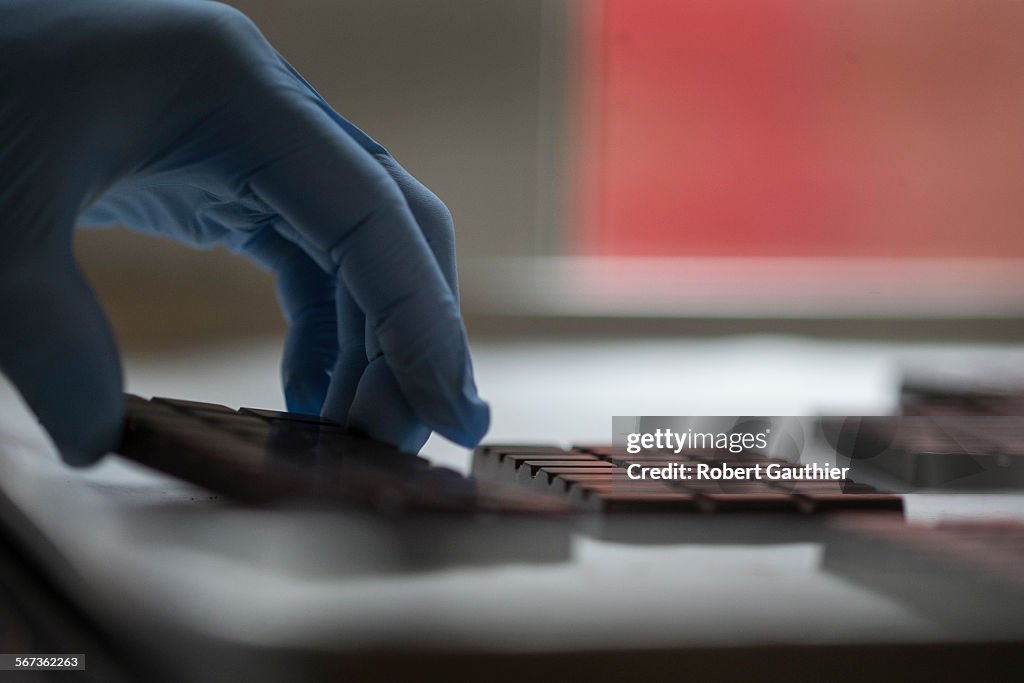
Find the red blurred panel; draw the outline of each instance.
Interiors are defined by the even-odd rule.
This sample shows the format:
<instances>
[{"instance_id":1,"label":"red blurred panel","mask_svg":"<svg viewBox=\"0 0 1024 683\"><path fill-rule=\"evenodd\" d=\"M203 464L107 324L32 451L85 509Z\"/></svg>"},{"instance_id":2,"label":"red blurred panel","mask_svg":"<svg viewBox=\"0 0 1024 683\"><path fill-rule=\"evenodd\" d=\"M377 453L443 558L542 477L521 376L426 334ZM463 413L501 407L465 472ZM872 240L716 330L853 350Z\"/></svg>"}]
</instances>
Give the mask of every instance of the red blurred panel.
<instances>
[{"instance_id":1,"label":"red blurred panel","mask_svg":"<svg viewBox=\"0 0 1024 683\"><path fill-rule=\"evenodd\" d=\"M981 3L935 3L928 0L757 0L593 0L583 3L583 79L579 206L582 252L604 255L679 255L1024 256L1024 45L1018 28L1024 25L1024 4L1010 0Z\"/></svg>"}]
</instances>

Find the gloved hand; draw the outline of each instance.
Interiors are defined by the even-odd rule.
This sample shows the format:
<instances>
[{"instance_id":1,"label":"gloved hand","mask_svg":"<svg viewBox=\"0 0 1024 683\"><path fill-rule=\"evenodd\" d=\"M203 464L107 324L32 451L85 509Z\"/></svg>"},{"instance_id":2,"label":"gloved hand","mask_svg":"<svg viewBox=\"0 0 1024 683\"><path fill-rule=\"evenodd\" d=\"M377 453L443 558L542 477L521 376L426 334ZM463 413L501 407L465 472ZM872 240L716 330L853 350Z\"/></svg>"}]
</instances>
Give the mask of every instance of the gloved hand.
<instances>
[{"instance_id":1,"label":"gloved hand","mask_svg":"<svg viewBox=\"0 0 1024 683\"><path fill-rule=\"evenodd\" d=\"M319 413L409 450L418 450L432 429L466 447L476 444L487 429L490 411L477 395L458 305L452 221L444 205L397 164L382 147L335 112L236 9L203 0L0 0L0 363L72 465L90 463L117 445L123 416L121 371L117 350L103 312L75 263L71 247L74 226L118 223L196 245L222 244L248 255L276 274L280 299L290 325L283 362L284 393L290 410Z\"/></svg>"}]
</instances>

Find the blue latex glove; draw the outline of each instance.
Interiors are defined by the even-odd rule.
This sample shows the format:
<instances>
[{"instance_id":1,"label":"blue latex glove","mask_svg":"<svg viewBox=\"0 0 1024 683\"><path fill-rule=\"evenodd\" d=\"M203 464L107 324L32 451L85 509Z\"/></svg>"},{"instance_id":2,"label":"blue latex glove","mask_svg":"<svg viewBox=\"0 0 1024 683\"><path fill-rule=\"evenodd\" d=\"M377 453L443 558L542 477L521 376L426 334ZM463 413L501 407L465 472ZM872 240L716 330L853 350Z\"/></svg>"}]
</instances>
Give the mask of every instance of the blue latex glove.
<instances>
[{"instance_id":1,"label":"blue latex glove","mask_svg":"<svg viewBox=\"0 0 1024 683\"><path fill-rule=\"evenodd\" d=\"M476 391L458 304L452 221L444 205L397 164L383 148L332 110L241 13L224 5L200 0L0 0L0 363L72 465L93 462L117 444L123 415L121 370L117 350L103 312L75 263L71 247L74 226L118 223L199 246L221 244L248 255L277 275L279 296L290 325L283 362L284 393L290 410L319 413L415 452L433 430L466 447L476 444L487 429L490 414Z\"/></svg>"}]
</instances>

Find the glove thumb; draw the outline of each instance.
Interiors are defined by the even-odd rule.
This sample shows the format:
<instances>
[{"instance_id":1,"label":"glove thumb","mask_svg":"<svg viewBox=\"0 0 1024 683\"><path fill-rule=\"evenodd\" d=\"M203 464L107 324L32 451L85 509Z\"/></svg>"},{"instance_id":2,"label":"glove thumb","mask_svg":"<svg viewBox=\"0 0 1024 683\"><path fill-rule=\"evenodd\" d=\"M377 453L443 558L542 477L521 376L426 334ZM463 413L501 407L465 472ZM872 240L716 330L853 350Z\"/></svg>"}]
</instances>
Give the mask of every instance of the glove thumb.
<instances>
[{"instance_id":1,"label":"glove thumb","mask_svg":"<svg viewBox=\"0 0 1024 683\"><path fill-rule=\"evenodd\" d=\"M0 367L18 389L56 444L64 460L75 467L90 464L118 446L123 418L122 376L116 345L103 312L68 251L64 256L40 260L19 258L0 265L0 321L4 322L0 336Z\"/></svg>"}]
</instances>

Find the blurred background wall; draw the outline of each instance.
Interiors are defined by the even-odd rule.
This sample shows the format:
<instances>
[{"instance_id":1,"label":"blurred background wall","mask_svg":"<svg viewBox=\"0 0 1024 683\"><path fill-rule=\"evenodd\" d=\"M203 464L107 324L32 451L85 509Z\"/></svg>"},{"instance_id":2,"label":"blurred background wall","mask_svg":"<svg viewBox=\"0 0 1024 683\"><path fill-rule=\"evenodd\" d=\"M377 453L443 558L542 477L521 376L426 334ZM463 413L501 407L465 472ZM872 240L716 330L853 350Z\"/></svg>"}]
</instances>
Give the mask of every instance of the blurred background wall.
<instances>
[{"instance_id":1,"label":"blurred background wall","mask_svg":"<svg viewBox=\"0 0 1024 683\"><path fill-rule=\"evenodd\" d=\"M456 218L466 322L475 335L538 332L713 334L768 331L854 336L1021 337L1024 314L1024 187L1024 3L1009 0L945 4L924 0L469 0L233 0L337 110L375 137L446 202ZM239 258L219 251L196 252L119 230L79 232L78 252L126 347L153 348L277 333L283 328L269 278Z\"/></svg>"}]
</instances>

